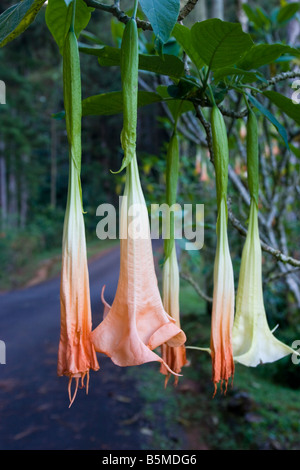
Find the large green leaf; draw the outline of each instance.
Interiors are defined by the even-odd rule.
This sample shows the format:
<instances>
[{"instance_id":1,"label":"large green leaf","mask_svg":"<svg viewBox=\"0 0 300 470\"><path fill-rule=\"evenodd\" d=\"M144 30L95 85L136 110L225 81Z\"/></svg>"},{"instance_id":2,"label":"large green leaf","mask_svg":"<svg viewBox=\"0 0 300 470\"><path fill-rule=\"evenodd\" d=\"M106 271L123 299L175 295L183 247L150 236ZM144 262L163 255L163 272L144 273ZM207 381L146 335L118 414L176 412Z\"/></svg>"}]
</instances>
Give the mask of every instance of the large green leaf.
<instances>
[{"instance_id":1,"label":"large green leaf","mask_svg":"<svg viewBox=\"0 0 300 470\"><path fill-rule=\"evenodd\" d=\"M3 12L0 16L0 46L3 46L14 39L22 33L34 20L37 14L46 0L23 0L16 4L12 6Z\"/></svg>"},{"instance_id":2,"label":"large green leaf","mask_svg":"<svg viewBox=\"0 0 300 470\"><path fill-rule=\"evenodd\" d=\"M247 51L237 64L238 67L247 70L253 69L257 69L262 66L273 62L277 59L283 54L288 53L288 54L296 56L300 54L299 50L283 44L260 44L258 45L254 45L251 49Z\"/></svg>"},{"instance_id":3,"label":"large green leaf","mask_svg":"<svg viewBox=\"0 0 300 470\"><path fill-rule=\"evenodd\" d=\"M122 91L118 91L97 95L95 95L87 98L82 101L82 112L83 116L94 115L111 115L118 114L123 112L123 104ZM138 91L138 107L144 106L162 101L162 97L158 93L143 91Z\"/></svg>"},{"instance_id":4,"label":"large green leaf","mask_svg":"<svg viewBox=\"0 0 300 470\"><path fill-rule=\"evenodd\" d=\"M142 70L178 78L182 76L184 72L184 65L182 61L175 56L165 54L163 58L154 55L140 54L139 57L139 69ZM99 61L100 65L105 66L120 66L120 49L107 46L103 48L100 47L96 49L91 50L87 53L93 53L99 57ZM82 48L81 50L84 52Z\"/></svg>"},{"instance_id":5,"label":"large green leaf","mask_svg":"<svg viewBox=\"0 0 300 470\"><path fill-rule=\"evenodd\" d=\"M279 10L277 17L277 22L280 23L284 23L289 20L298 12L300 7L300 3L298 2L293 2L285 5Z\"/></svg>"},{"instance_id":6,"label":"large green leaf","mask_svg":"<svg viewBox=\"0 0 300 470\"><path fill-rule=\"evenodd\" d=\"M277 92L271 90L269 91L264 91L263 94L270 100L282 111L286 114L298 124L300 125L300 104L294 104L292 100L281 94Z\"/></svg>"},{"instance_id":7,"label":"large green leaf","mask_svg":"<svg viewBox=\"0 0 300 470\"><path fill-rule=\"evenodd\" d=\"M48 0L45 19L48 27L58 46L62 54L65 38L70 28L72 15L72 1L65 2L65 0ZM93 9L89 8L83 0L76 0L76 8L75 31L76 36L78 37L81 31L86 27L89 22Z\"/></svg>"},{"instance_id":8,"label":"large green leaf","mask_svg":"<svg viewBox=\"0 0 300 470\"><path fill-rule=\"evenodd\" d=\"M194 24L191 30L191 35L193 47L197 50L198 54L209 68L214 70L223 67L229 66L234 64L238 61L245 51L249 49L253 46L253 42L249 34L244 33L239 23L233 23L222 21L219 19L211 19L200 22Z\"/></svg>"},{"instance_id":9,"label":"large green leaf","mask_svg":"<svg viewBox=\"0 0 300 470\"><path fill-rule=\"evenodd\" d=\"M199 69L203 68L204 63L194 46L192 42L191 36L191 32L189 28L181 24L177 24L174 28L172 34L175 38L178 43L180 44L195 66Z\"/></svg>"},{"instance_id":10,"label":"large green leaf","mask_svg":"<svg viewBox=\"0 0 300 470\"><path fill-rule=\"evenodd\" d=\"M251 95L247 93L249 101L274 125L281 136L287 148L289 148L288 140L288 136L286 130L278 121L272 113L266 108L255 98Z\"/></svg>"},{"instance_id":11,"label":"large green leaf","mask_svg":"<svg viewBox=\"0 0 300 470\"><path fill-rule=\"evenodd\" d=\"M180 6L180 0L140 0L139 2L141 7L151 24L156 37L164 45L168 40L175 25L179 14Z\"/></svg>"}]
</instances>

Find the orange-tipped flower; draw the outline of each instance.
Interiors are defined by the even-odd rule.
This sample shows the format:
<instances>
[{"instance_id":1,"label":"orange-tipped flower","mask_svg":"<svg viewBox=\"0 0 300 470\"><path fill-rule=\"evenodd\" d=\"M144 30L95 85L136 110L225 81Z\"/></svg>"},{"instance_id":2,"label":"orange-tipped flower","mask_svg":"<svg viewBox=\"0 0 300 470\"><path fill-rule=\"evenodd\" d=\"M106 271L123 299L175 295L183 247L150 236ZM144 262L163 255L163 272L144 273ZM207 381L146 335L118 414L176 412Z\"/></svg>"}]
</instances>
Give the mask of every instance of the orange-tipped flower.
<instances>
[{"instance_id":1,"label":"orange-tipped flower","mask_svg":"<svg viewBox=\"0 0 300 470\"><path fill-rule=\"evenodd\" d=\"M173 243L173 247L170 255L165 261L163 269L163 304L166 311L175 321L177 326L180 328L180 318L179 295L179 284L180 286L178 264L177 260L175 243ZM173 372L180 374L182 367L187 364L186 355L186 349L184 345L172 347L167 344L163 344L161 348L163 360ZM160 371L162 374L166 375L165 386L166 386L170 377L170 372L162 363ZM174 385L176 386L178 382L178 376L175 376Z\"/></svg>"},{"instance_id":2,"label":"orange-tipped flower","mask_svg":"<svg viewBox=\"0 0 300 470\"><path fill-rule=\"evenodd\" d=\"M74 31L74 24L72 24L65 40L63 55L63 69L64 103L66 114L66 125L69 147L69 179L67 205L64 223L63 237L61 285L60 295L61 311L61 329L58 356L58 376L65 375L69 377L69 387L70 407L75 398L80 380L83 387L85 377L87 377L86 391L88 392L89 369L99 370L99 367L94 349L89 337L91 329L91 315L89 282L86 251L85 230L82 209L80 174L81 164L81 94L80 65L77 40ZM74 377L77 385L72 399L71 395L71 384ZM75 18L75 2L73 2L73 23Z\"/></svg>"},{"instance_id":3,"label":"orange-tipped flower","mask_svg":"<svg viewBox=\"0 0 300 470\"><path fill-rule=\"evenodd\" d=\"M224 381L225 383L225 393L229 379L234 376L234 366L232 348L231 335L234 317L234 282L233 269L228 245L227 226L226 200L222 199L220 206L220 211L217 226L217 248L214 267L214 284L211 331L211 348L213 379L216 394L217 385L221 380L221 388Z\"/></svg>"},{"instance_id":4,"label":"orange-tipped flower","mask_svg":"<svg viewBox=\"0 0 300 470\"><path fill-rule=\"evenodd\" d=\"M116 295L112 306L108 311L106 306L106 314L104 319L92 333L91 338L96 350L109 356L116 365L123 366L133 366L153 361L164 362L153 350L164 343L174 346L179 346L185 342L185 335L175 322L165 311L162 304L155 272L148 216L147 210L140 182L135 155L126 168L126 182L124 196L121 207L120 242L121 253L120 266L120 273Z\"/></svg>"},{"instance_id":5,"label":"orange-tipped flower","mask_svg":"<svg viewBox=\"0 0 300 470\"><path fill-rule=\"evenodd\" d=\"M85 231L82 210L80 184L77 170L72 160L71 163L69 183L68 199L63 232L62 264L60 298L61 310L61 328L58 355L58 367L57 371L59 376L65 375L69 377L69 396L71 405L75 398L80 379L83 387L85 376L87 379L86 392L88 392L89 369L98 370L99 367L94 349L89 336L92 328L89 283L86 249ZM71 386L72 378L76 379L76 388L72 399L71 397Z\"/></svg>"}]
</instances>

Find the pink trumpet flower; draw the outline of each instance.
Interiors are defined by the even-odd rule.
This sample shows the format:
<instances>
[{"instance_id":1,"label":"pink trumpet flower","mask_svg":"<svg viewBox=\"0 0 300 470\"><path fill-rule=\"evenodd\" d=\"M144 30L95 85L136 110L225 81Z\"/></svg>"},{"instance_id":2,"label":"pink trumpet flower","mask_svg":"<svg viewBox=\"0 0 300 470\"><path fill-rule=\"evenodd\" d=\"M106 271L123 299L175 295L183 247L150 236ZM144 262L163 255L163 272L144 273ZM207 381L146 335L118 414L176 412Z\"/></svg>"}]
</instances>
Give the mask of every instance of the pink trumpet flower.
<instances>
[{"instance_id":1,"label":"pink trumpet flower","mask_svg":"<svg viewBox=\"0 0 300 470\"><path fill-rule=\"evenodd\" d=\"M157 361L164 364L163 359L157 354L153 350L164 343L174 346L181 346L186 340L184 332L177 326L175 320L166 313L162 304L155 272L147 209L140 182L136 158L135 155L126 168L126 184L121 209L120 238L120 273L116 295L111 308L105 301L105 313L103 321L91 332L91 338L97 352L103 353L110 357L117 366L133 366L153 361ZM168 370L171 369L165 364Z\"/></svg>"}]
</instances>

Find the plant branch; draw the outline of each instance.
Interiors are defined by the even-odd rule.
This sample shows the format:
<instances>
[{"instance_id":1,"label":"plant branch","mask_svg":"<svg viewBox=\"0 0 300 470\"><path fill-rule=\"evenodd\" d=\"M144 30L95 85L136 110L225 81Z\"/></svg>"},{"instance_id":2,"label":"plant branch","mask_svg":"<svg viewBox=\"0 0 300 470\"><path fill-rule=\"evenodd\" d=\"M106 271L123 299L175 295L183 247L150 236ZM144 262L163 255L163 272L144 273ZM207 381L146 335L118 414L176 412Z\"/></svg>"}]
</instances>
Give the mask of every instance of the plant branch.
<instances>
[{"instance_id":1,"label":"plant branch","mask_svg":"<svg viewBox=\"0 0 300 470\"><path fill-rule=\"evenodd\" d=\"M110 13L114 16L121 22L125 24L129 21L130 17L126 13L120 9L120 2L117 0L115 0L113 4L109 5L103 3L97 0L84 0L87 6ZM186 4L180 11L177 21L182 21L192 11L196 4L197 4L198 0L188 0ZM152 30L151 22L142 20L138 18L136 19L138 28L145 30Z\"/></svg>"},{"instance_id":2,"label":"plant branch","mask_svg":"<svg viewBox=\"0 0 300 470\"><path fill-rule=\"evenodd\" d=\"M206 120L199 105L197 107L195 104L195 109L197 118L198 118L203 126L206 133L206 137L208 149L210 154L210 159L213 164L214 164L214 158L213 147L212 136L211 127L210 123Z\"/></svg>"},{"instance_id":3,"label":"plant branch","mask_svg":"<svg viewBox=\"0 0 300 470\"><path fill-rule=\"evenodd\" d=\"M280 250L275 249L264 242L260 240L262 250L270 254L276 258L277 260L282 262L298 268L300 267L300 260L298 260L282 253ZM236 228L242 235L246 237L247 233L246 229L241 223L233 214L229 203L228 205L228 217L232 224L234 228Z\"/></svg>"},{"instance_id":4,"label":"plant branch","mask_svg":"<svg viewBox=\"0 0 300 470\"><path fill-rule=\"evenodd\" d=\"M268 80L268 82L261 85L259 87L260 90L263 90L272 85L274 85L279 82L282 81L289 79L297 78L300 77L300 71L291 71L289 72L284 72L277 75Z\"/></svg>"},{"instance_id":5,"label":"plant branch","mask_svg":"<svg viewBox=\"0 0 300 470\"><path fill-rule=\"evenodd\" d=\"M190 283L193 287L199 296L205 299L207 302L212 303L213 299L203 292L199 286L191 276L187 273L181 272L180 275L180 277Z\"/></svg>"}]
</instances>

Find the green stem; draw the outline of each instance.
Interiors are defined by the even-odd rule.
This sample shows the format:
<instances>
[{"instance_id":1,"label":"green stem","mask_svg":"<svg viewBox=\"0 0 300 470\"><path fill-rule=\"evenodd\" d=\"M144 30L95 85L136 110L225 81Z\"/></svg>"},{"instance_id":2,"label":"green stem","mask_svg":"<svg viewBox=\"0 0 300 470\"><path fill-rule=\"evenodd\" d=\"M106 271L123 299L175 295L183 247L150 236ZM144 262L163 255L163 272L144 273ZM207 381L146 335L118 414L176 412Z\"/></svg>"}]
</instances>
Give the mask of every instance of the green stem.
<instances>
[{"instance_id":1,"label":"green stem","mask_svg":"<svg viewBox=\"0 0 300 470\"><path fill-rule=\"evenodd\" d=\"M207 84L208 89L209 91L213 106L216 106L216 104L212 90L211 86L209 85L211 84Z\"/></svg>"},{"instance_id":2,"label":"green stem","mask_svg":"<svg viewBox=\"0 0 300 470\"><path fill-rule=\"evenodd\" d=\"M135 0L133 13L132 18L133 18L135 19L137 14L138 4L139 3L138 0Z\"/></svg>"},{"instance_id":3,"label":"green stem","mask_svg":"<svg viewBox=\"0 0 300 470\"><path fill-rule=\"evenodd\" d=\"M72 11L72 18L71 22L70 29L71 32L75 32L75 24L76 8L76 0L73 0Z\"/></svg>"}]
</instances>

